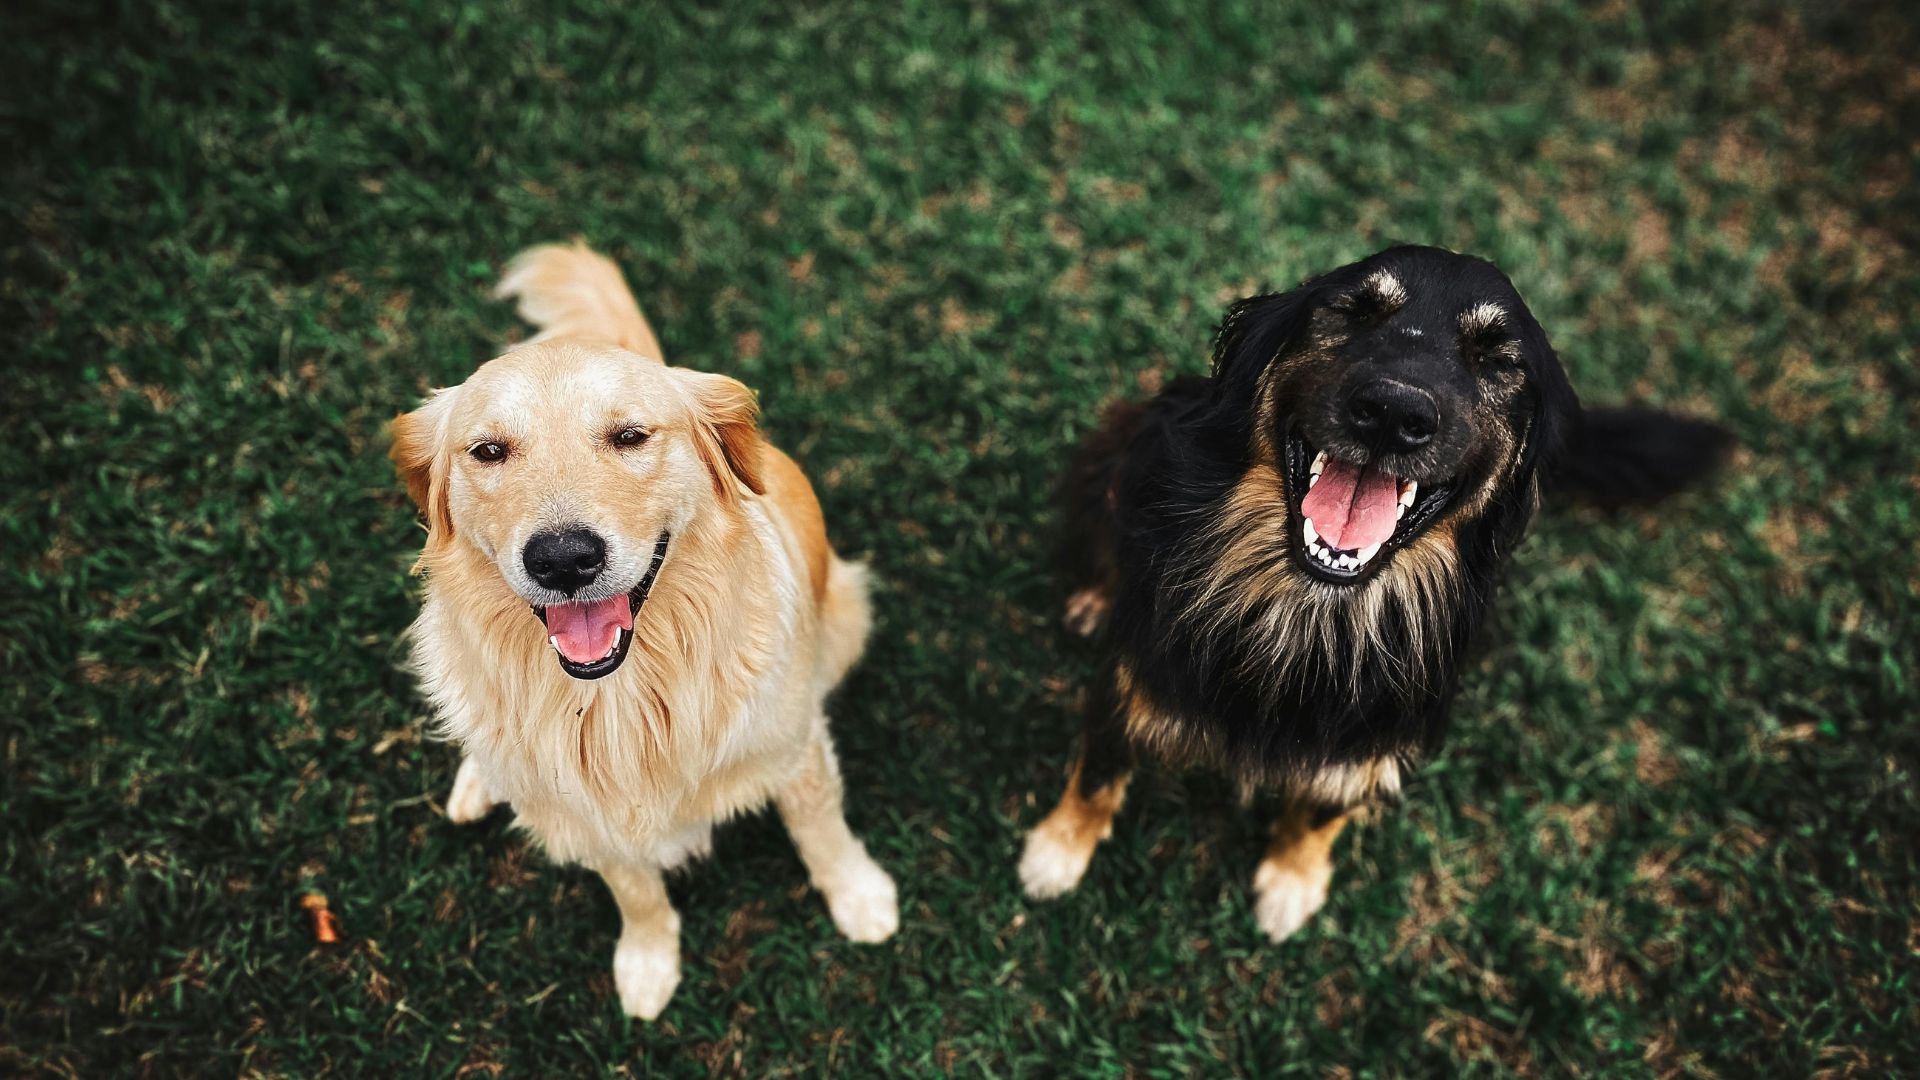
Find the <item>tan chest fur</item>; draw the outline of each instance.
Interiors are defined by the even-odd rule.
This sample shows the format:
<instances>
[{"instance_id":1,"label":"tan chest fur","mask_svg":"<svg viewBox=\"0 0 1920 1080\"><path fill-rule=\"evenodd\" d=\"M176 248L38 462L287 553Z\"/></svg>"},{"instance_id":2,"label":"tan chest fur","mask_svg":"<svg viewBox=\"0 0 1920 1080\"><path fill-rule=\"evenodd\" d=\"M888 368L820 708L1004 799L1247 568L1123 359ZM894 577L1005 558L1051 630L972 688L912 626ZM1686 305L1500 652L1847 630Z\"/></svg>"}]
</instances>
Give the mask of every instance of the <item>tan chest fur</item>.
<instances>
[{"instance_id":1,"label":"tan chest fur","mask_svg":"<svg viewBox=\"0 0 1920 1080\"><path fill-rule=\"evenodd\" d=\"M714 522L674 539L657 585L636 618L633 647L623 668L598 681L575 680L558 669L536 616L483 567L436 567L430 577L427 600L415 629L415 663L442 727L483 770L495 795L512 804L518 822L558 860L594 863L634 858L670 862L702 839L709 824L757 807L790 778L814 732L820 694L814 660L816 608L797 536L758 506L732 521Z\"/></svg>"}]
</instances>

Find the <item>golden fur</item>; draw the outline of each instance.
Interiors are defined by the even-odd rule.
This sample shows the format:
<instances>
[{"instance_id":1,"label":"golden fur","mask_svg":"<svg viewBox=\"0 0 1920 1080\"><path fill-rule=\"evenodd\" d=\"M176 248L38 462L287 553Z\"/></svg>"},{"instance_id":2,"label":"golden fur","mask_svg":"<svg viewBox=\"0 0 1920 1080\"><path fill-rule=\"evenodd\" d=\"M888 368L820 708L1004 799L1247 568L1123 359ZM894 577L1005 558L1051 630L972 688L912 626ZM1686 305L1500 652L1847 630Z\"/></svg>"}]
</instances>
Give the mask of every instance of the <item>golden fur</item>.
<instances>
[{"instance_id":1,"label":"golden fur","mask_svg":"<svg viewBox=\"0 0 1920 1080\"><path fill-rule=\"evenodd\" d=\"M753 395L732 378L665 366L655 337L611 263L581 246L536 248L515 259L500 288L544 331L393 423L393 457L427 520L425 603L413 630L413 664L441 729L466 755L448 810L457 821L479 817L496 801L511 802L518 824L554 858L598 869L613 890L625 923L614 971L624 1007L635 1016L657 1016L677 980L677 918L666 904L659 873L707 851L712 825L775 800L840 928L855 940L882 941L897 925L893 884L846 828L823 701L863 649L870 619L864 568L833 555L815 496L801 470L757 433ZM583 681L563 672L533 611L519 552L533 532L572 521L589 524L607 540L606 575L637 581L661 535L671 537L652 589L636 613L627 660L605 678ZM625 426L648 433L637 449L615 451L603 436ZM510 447L509 460L489 465L466 453L483 440Z\"/></svg>"}]
</instances>

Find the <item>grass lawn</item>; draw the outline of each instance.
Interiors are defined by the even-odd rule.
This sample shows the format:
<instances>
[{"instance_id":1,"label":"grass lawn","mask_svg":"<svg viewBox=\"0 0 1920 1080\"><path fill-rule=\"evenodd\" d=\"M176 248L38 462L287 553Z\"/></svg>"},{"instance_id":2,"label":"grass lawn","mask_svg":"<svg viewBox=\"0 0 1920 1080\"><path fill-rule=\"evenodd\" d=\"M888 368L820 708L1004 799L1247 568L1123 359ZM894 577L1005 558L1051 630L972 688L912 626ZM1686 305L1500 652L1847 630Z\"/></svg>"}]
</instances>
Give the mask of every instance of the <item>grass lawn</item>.
<instances>
[{"instance_id":1,"label":"grass lawn","mask_svg":"<svg viewBox=\"0 0 1920 1080\"><path fill-rule=\"evenodd\" d=\"M0 1072L13 1075L930 1074L996 1075L1883 1074L1920 1063L1919 464L1919 31L1896 5L1846 5L1840 18L1777 2L1156 5L1124 16L1055 5L874 3L668 11L598 0L558 4L17 2L0 12L0 330L5 344L0 513ZM1496 259L1528 296L1588 400L1646 400L1719 415L1746 446L1719 483L1656 512L1550 511L1522 552L1457 710L1456 737L1391 814L1341 841L1334 899L1306 933L1278 948L1257 935L1247 891L1265 822L1211 777L1149 771L1078 894L1043 907L1018 895L1017 842L1059 791L1090 656L1062 635L1047 565L1049 483L1102 402L1201 369L1225 302L1351 260L1396 239L1438 243ZM423 537L384 457L383 422L523 332L487 289L516 249L577 234L616 255L678 362L735 375L760 390L767 428L815 477L839 548L868 558L882 578L877 639L834 707L854 824L902 885L903 930L881 948L842 942L772 815L737 822L672 890L684 917L685 982L659 1024L623 1019L609 977L618 914L594 876L545 864L499 816L461 829L440 816L456 753L427 737L398 643L419 592L406 570ZM329 893L346 939L317 947L298 895Z\"/></svg>"}]
</instances>

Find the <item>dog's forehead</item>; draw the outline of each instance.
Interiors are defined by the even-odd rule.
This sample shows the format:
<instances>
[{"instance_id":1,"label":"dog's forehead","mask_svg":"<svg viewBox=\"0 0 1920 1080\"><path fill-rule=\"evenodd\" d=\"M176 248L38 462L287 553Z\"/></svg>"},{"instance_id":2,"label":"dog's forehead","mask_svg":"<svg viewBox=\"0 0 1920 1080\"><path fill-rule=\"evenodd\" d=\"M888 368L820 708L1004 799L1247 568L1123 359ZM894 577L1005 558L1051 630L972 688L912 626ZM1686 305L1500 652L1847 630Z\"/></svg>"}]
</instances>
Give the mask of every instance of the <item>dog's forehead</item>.
<instances>
[{"instance_id":1,"label":"dog's forehead","mask_svg":"<svg viewBox=\"0 0 1920 1080\"><path fill-rule=\"evenodd\" d=\"M616 349L538 343L520 347L482 366L462 389L468 423L527 430L575 419L596 424L616 415L635 422L648 422L665 413L679 399L666 368Z\"/></svg>"},{"instance_id":2,"label":"dog's forehead","mask_svg":"<svg viewBox=\"0 0 1920 1080\"><path fill-rule=\"evenodd\" d=\"M1400 325L1427 333L1452 329L1477 330L1524 318L1525 309L1513 287L1499 270L1481 259L1435 250L1421 250L1407 253L1391 252L1370 266L1362 267L1361 287L1390 302L1401 316Z\"/></svg>"}]
</instances>

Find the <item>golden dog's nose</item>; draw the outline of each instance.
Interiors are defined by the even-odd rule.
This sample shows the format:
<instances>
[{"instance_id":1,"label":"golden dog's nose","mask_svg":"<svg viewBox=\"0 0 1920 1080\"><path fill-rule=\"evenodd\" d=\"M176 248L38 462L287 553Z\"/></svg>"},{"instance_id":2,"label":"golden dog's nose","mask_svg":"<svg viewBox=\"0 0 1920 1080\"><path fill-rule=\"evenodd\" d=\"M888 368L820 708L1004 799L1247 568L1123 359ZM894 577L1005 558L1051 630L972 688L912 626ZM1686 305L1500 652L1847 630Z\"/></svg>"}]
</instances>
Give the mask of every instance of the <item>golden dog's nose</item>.
<instances>
[{"instance_id":1,"label":"golden dog's nose","mask_svg":"<svg viewBox=\"0 0 1920 1080\"><path fill-rule=\"evenodd\" d=\"M564 593L570 597L593 582L605 566L607 546L598 534L582 525L569 528L538 533L529 540L523 552L523 564L531 577L541 586Z\"/></svg>"}]
</instances>

